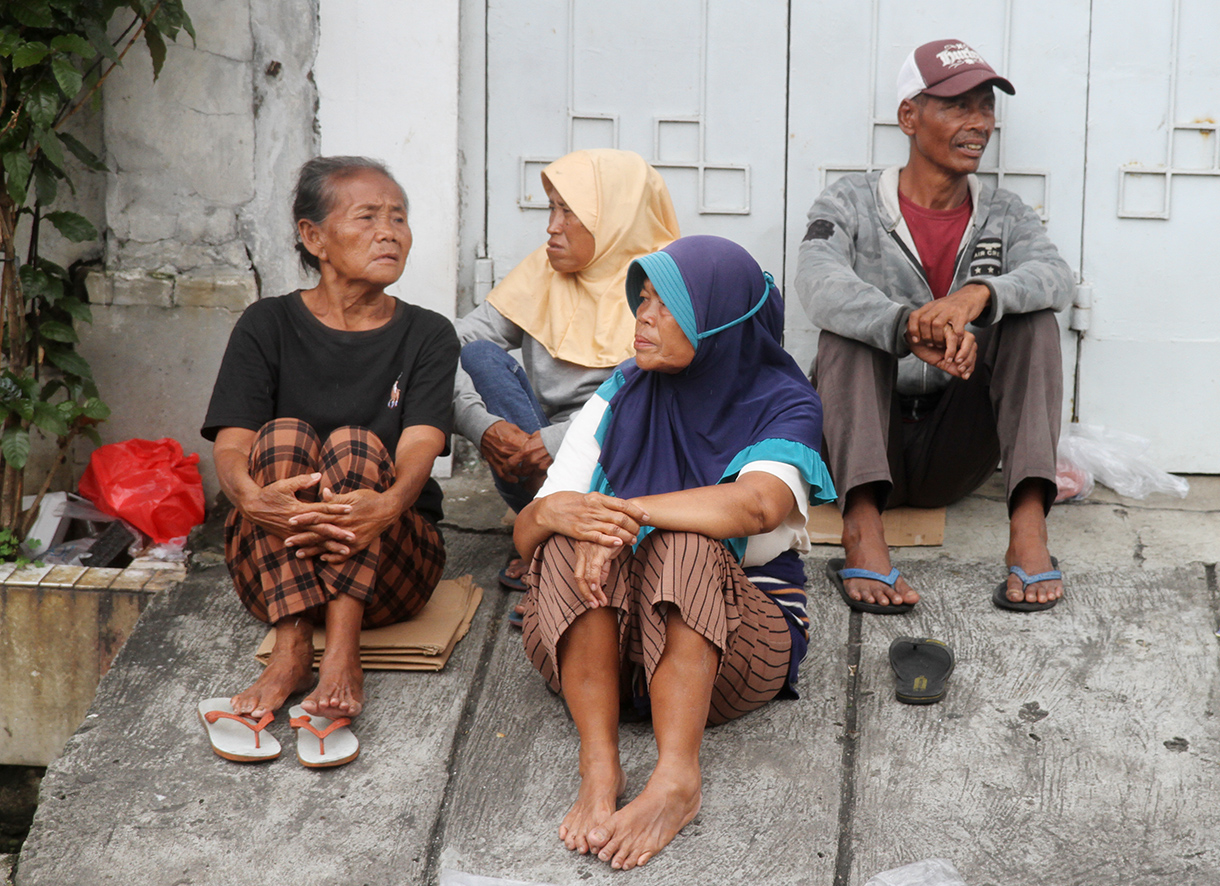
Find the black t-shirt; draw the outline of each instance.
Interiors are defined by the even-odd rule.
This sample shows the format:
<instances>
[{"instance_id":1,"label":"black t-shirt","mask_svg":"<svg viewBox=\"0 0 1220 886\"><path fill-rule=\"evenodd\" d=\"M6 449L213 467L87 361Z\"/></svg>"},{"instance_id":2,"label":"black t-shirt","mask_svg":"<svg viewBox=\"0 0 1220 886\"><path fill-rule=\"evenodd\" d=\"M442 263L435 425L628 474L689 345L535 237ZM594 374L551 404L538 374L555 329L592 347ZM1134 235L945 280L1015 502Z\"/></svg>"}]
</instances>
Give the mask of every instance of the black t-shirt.
<instances>
[{"instance_id":1,"label":"black t-shirt","mask_svg":"<svg viewBox=\"0 0 1220 886\"><path fill-rule=\"evenodd\" d=\"M256 431L275 418L292 417L309 423L323 439L339 426L352 425L371 429L394 457L401 430L412 425L437 426L448 438L453 424L453 385L460 346L451 322L438 313L399 301L392 320L378 329L352 332L331 329L309 312L298 291L285 296L262 299L246 309L234 327L221 365L201 434L212 442L223 427L238 427ZM442 517L440 486L429 477L414 507L435 524Z\"/></svg>"}]
</instances>

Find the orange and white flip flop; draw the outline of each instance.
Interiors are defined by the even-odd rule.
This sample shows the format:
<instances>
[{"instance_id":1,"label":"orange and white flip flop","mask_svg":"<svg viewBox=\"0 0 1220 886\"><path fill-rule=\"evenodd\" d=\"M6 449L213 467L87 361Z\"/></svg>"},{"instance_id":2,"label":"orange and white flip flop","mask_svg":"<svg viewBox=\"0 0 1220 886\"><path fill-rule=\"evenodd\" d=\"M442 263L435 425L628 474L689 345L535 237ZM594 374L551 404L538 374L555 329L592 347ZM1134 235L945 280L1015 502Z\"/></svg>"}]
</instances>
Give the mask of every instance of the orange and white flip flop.
<instances>
[{"instance_id":1,"label":"orange and white flip flop","mask_svg":"<svg viewBox=\"0 0 1220 886\"><path fill-rule=\"evenodd\" d=\"M342 765L355 759L360 751L358 739L348 727L351 723L350 718L331 719L306 712L299 704L290 709L290 725L297 730L297 750L299 762L309 768L326 768Z\"/></svg>"},{"instance_id":2,"label":"orange and white flip flop","mask_svg":"<svg viewBox=\"0 0 1220 886\"><path fill-rule=\"evenodd\" d=\"M198 706L198 715L206 730L213 750L219 757L236 762L262 762L277 758L281 752L281 746L276 738L263 730L274 720L274 714L270 711L260 719L234 713L229 698L212 698L201 701Z\"/></svg>"}]
</instances>

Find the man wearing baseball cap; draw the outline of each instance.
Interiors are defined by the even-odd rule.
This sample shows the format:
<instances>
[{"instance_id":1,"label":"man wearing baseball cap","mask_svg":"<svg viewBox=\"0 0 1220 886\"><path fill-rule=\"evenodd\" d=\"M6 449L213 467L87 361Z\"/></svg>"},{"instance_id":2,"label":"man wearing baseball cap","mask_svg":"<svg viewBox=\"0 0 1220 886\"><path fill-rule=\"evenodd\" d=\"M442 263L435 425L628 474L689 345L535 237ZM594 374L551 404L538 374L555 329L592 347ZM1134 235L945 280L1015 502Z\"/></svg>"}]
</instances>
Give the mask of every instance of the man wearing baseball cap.
<instances>
[{"instance_id":1,"label":"man wearing baseball cap","mask_svg":"<svg viewBox=\"0 0 1220 886\"><path fill-rule=\"evenodd\" d=\"M1063 387L1058 325L1053 314L1069 306L1074 288L1071 271L1048 238L1036 213L1015 195L981 182L975 174L995 127L995 87L1011 95L1016 91L974 49L959 40L937 40L914 49L902 66L897 81L898 124L910 142L906 166L842 177L831 184L811 207L794 283L812 322L822 330L813 376L823 402L825 452L843 511L845 560L831 560L827 573L851 609L892 614L909 610L920 597L891 565L880 515L888 505L943 506L970 494L1002 463L1010 518L1007 574L992 594L996 606L1023 611L1051 608L1063 594L1062 576L1048 551L1045 515L1056 497L1055 466Z\"/></svg>"}]
</instances>

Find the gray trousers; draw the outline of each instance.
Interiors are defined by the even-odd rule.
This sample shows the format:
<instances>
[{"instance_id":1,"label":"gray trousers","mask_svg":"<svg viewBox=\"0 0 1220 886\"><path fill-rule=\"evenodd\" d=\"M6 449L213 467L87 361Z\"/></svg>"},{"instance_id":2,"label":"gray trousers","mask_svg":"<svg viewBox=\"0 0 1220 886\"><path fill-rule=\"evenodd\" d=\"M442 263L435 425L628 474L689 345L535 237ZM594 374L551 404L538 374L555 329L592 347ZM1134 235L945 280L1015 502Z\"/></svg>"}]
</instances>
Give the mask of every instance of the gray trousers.
<instances>
[{"instance_id":1,"label":"gray trousers","mask_svg":"<svg viewBox=\"0 0 1220 886\"><path fill-rule=\"evenodd\" d=\"M968 380L952 379L934 408L918 422L903 422L896 393L897 357L866 344L822 331L812 379L823 402L823 450L843 508L847 492L864 484L880 484L879 506L939 507L955 502L979 487L1002 461L1007 500L1011 511L1013 490L1026 478L1048 480L1045 507L1049 509L1055 498L1056 452L1060 430L1063 388L1059 327L1051 310L1005 316L998 323L976 332L979 350L974 372Z\"/></svg>"}]
</instances>

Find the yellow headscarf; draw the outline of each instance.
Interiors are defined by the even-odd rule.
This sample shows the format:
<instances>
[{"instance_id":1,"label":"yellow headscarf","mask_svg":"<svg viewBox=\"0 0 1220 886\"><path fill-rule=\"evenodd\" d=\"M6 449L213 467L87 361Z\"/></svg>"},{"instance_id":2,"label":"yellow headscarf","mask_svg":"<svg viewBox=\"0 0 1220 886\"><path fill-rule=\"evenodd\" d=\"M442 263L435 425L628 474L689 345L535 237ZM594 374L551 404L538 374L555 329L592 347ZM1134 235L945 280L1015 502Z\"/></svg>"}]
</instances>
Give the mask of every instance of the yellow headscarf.
<instances>
[{"instance_id":1,"label":"yellow headscarf","mask_svg":"<svg viewBox=\"0 0 1220 886\"><path fill-rule=\"evenodd\" d=\"M629 264L637 257L657 251L680 236L676 215L665 182L657 171L635 152L606 149L574 151L547 166L542 173L593 236L596 249L590 265L575 273L556 273L548 262L545 243L519 263L487 297L498 311L542 344L553 357L590 368L613 367L633 355L634 318L625 296L625 280Z\"/></svg>"}]
</instances>

